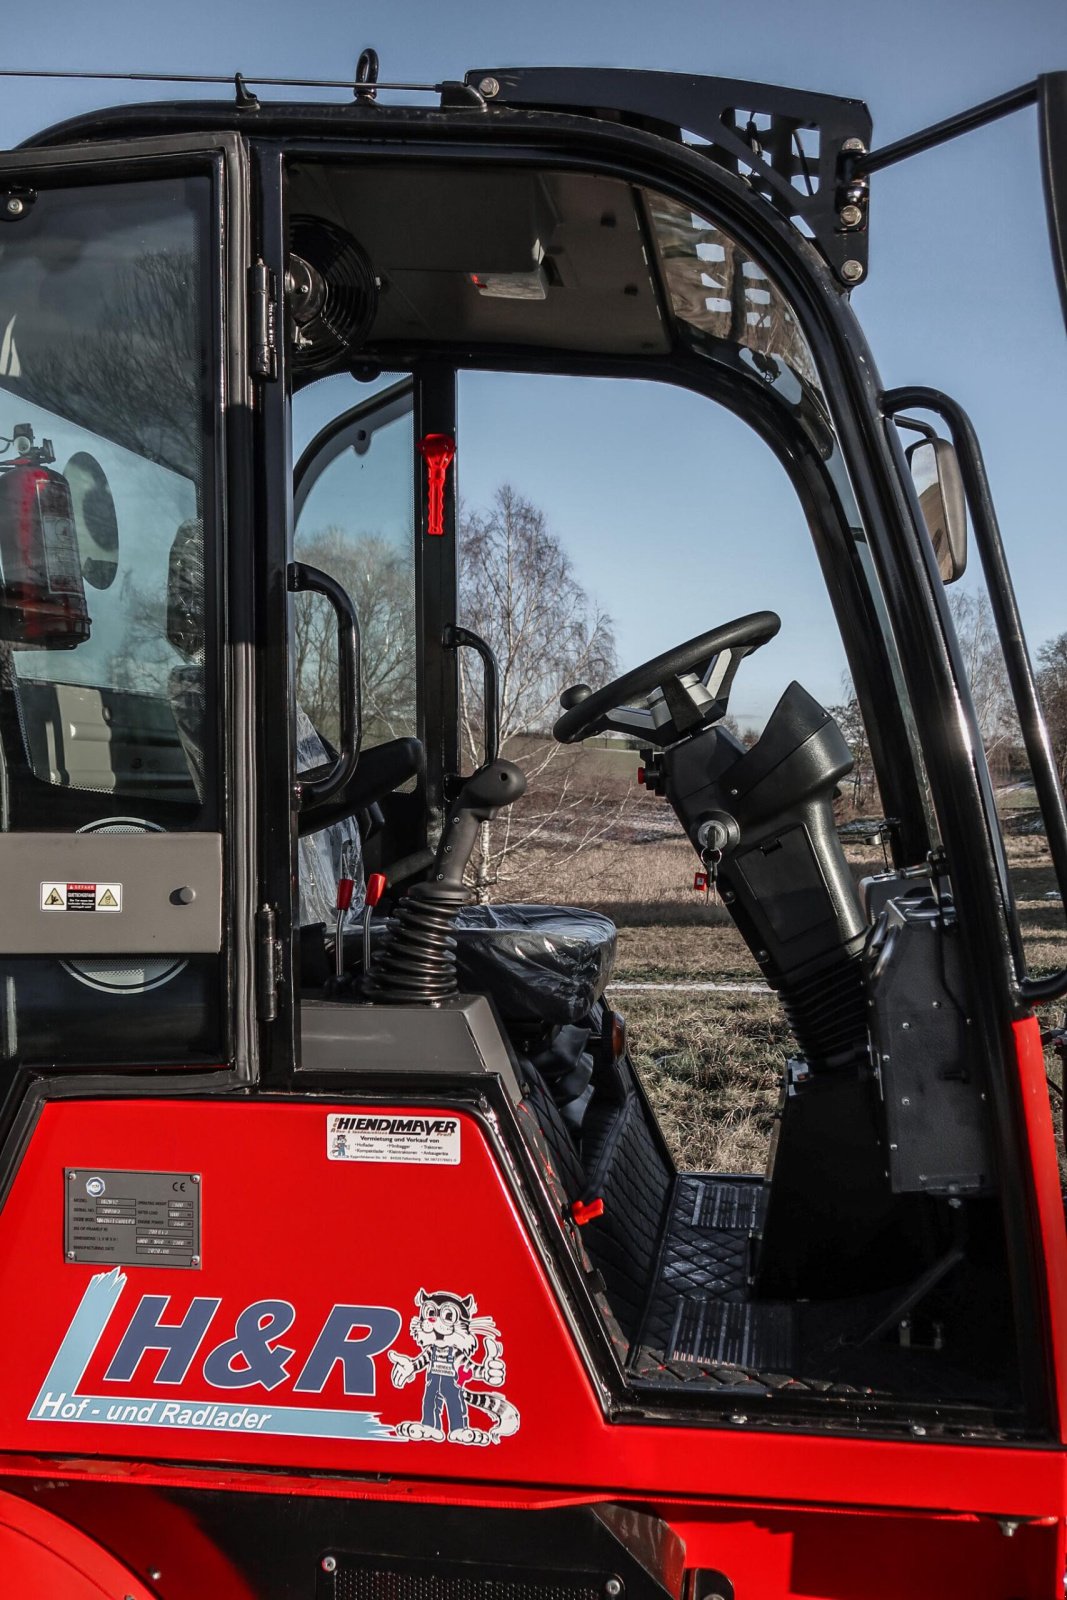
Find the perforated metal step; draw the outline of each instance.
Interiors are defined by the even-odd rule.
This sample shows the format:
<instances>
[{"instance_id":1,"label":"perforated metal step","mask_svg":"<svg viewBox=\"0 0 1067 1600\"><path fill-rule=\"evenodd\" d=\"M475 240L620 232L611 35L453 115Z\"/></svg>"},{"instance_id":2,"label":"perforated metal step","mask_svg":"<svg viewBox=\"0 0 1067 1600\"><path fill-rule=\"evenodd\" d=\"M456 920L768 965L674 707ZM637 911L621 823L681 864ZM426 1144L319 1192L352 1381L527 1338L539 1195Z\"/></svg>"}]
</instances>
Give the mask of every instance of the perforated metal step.
<instances>
[{"instance_id":1,"label":"perforated metal step","mask_svg":"<svg viewBox=\"0 0 1067 1600\"><path fill-rule=\"evenodd\" d=\"M721 1365L740 1367L760 1372L788 1373L794 1366L796 1354L796 1315L792 1306L725 1302L704 1295L683 1297L678 1301L674 1325L666 1354L670 1363L688 1363L694 1366Z\"/></svg>"}]
</instances>

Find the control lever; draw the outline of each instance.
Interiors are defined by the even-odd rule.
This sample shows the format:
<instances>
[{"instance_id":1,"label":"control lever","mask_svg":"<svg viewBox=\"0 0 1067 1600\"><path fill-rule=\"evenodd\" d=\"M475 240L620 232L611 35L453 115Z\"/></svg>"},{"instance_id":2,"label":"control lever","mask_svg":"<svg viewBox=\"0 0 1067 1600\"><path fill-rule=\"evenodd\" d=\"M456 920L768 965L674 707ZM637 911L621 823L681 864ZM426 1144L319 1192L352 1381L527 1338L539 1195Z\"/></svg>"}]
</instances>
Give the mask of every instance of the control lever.
<instances>
[{"instance_id":1,"label":"control lever","mask_svg":"<svg viewBox=\"0 0 1067 1600\"><path fill-rule=\"evenodd\" d=\"M484 766L467 779L451 807L436 857L434 878L437 883L460 886L482 823L489 821L497 810L521 798L527 787L526 777L519 767L507 760L497 759Z\"/></svg>"},{"instance_id":2,"label":"control lever","mask_svg":"<svg viewBox=\"0 0 1067 1600\"><path fill-rule=\"evenodd\" d=\"M371 923L372 915L387 887L388 881L385 875L380 873L373 873L367 878L362 926L362 961L364 974L369 973L371 964Z\"/></svg>"},{"instance_id":3,"label":"control lever","mask_svg":"<svg viewBox=\"0 0 1067 1600\"><path fill-rule=\"evenodd\" d=\"M339 985L344 975L343 927L345 919L351 907L356 881L351 877L343 876L338 880L335 908L335 935L334 940L335 980Z\"/></svg>"},{"instance_id":4,"label":"control lever","mask_svg":"<svg viewBox=\"0 0 1067 1600\"><path fill-rule=\"evenodd\" d=\"M490 820L496 811L521 797L526 788L526 777L514 763L499 759L483 766L466 781L450 809L430 880L414 884L402 898L390 923L365 987L366 997L376 1002L407 1004L441 1004L457 994L455 923L457 913L471 895L463 879L481 824Z\"/></svg>"}]
</instances>

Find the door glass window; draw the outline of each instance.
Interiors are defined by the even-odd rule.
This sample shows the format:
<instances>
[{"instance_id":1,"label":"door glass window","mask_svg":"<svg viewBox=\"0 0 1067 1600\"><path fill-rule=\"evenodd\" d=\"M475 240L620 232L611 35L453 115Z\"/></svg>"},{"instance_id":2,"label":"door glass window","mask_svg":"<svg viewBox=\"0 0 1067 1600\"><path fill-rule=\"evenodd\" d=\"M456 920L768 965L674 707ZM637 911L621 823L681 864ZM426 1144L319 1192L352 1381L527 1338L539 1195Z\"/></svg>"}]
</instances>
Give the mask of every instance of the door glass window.
<instances>
[{"instance_id":1,"label":"door glass window","mask_svg":"<svg viewBox=\"0 0 1067 1600\"><path fill-rule=\"evenodd\" d=\"M295 397L293 426L298 436L313 416L318 428L297 490L296 559L325 570L348 590L359 616L362 647L363 746L367 747L416 733L416 633L413 512L413 429L410 382L401 380L368 401L348 378L323 381ZM338 676L334 614L319 595L299 595L294 602L295 665L298 702L322 738L335 744L339 728Z\"/></svg>"},{"instance_id":2,"label":"door glass window","mask_svg":"<svg viewBox=\"0 0 1067 1600\"><path fill-rule=\"evenodd\" d=\"M47 794L49 788L123 798L122 809L156 803L181 807L184 826L204 826L214 763L205 756L206 699L203 467L204 401L197 188L206 196L207 179L174 180L41 195L24 222L5 230L0 246L0 659L6 715L7 827L76 826L113 802Z\"/></svg>"},{"instance_id":3,"label":"door glass window","mask_svg":"<svg viewBox=\"0 0 1067 1600\"><path fill-rule=\"evenodd\" d=\"M48 190L28 199L24 215L0 231L0 830L32 833L216 831L219 710L216 696L212 410L217 362L211 331L210 178L205 175ZM27 953L3 959L2 1055L9 1059L122 1062L219 1060L222 1052L221 958L148 953L39 957L27 937Z\"/></svg>"}]
</instances>

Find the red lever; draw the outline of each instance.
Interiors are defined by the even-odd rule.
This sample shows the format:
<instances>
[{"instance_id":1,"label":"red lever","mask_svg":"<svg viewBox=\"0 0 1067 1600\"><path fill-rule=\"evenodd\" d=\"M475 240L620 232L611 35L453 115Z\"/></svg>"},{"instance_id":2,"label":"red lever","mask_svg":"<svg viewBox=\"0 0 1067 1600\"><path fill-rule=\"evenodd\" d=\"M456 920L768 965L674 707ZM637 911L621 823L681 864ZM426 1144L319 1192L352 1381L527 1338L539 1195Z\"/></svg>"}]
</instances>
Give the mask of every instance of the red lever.
<instances>
[{"instance_id":1,"label":"red lever","mask_svg":"<svg viewBox=\"0 0 1067 1600\"><path fill-rule=\"evenodd\" d=\"M365 891L365 904L372 907L378 904L387 886L387 877L380 873L372 873L367 880Z\"/></svg>"},{"instance_id":2,"label":"red lever","mask_svg":"<svg viewBox=\"0 0 1067 1600\"><path fill-rule=\"evenodd\" d=\"M571 1215L574 1222L580 1226L584 1226L590 1221L603 1215L605 1208L603 1198L596 1198L588 1202L579 1199L574 1201L571 1206Z\"/></svg>"},{"instance_id":3,"label":"red lever","mask_svg":"<svg viewBox=\"0 0 1067 1600\"><path fill-rule=\"evenodd\" d=\"M351 906L355 885L355 880L351 878L341 878L338 882L337 891L336 910L340 912L348 911Z\"/></svg>"},{"instance_id":4,"label":"red lever","mask_svg":"<svg viewBox=\"0 0 1067 1600\"><path fill-rule=\"evenodd\" d=\"M427 464L427 486L428 496L427 519L427 535L432 536L444 535L444 492L448 469L454 459L456 446L454 438L444 434L428 434L418 441L417 448Z\"/></svg>"}]
</instances>

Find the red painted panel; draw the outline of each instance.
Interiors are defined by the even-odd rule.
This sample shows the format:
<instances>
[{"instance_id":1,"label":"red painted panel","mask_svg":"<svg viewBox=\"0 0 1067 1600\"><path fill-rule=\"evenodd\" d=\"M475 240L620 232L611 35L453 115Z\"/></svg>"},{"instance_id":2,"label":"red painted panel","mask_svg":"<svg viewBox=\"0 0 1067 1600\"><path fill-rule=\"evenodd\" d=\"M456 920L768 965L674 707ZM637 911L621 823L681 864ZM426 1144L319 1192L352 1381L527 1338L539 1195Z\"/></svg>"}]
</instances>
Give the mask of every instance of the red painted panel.
<instances>
[{"instance_id":1,"label":"red painted panel","mask_svg":"<svg viewBox=\"0 0 1067 1600\"><path fill-rule=\"evenodd\" d=\"M466 1482L471 1500L530 1490L841 1506L917 1507L1019 1516L1060 1516L1065 1505L1063 1453L759 1433L754 1403L746 1425L688 1428L608 1423L480 1126L460 1117L460 1160L427 1165L328 1159L327 1118L359 1114L446 1119L442 1108L363 1108L349 1103L154 1102L53 1103L44 1110L0 1220L0 1297L15 1312L0 1323L0 1447L17 1453L215 1464L209 1482L227 1465L423 1480L449 1498ZM93 1168L200 1172L203 1201L202 1268L128 1267L120 1275L63 1260L64 1168L91 1174ZM124 1374L112 1365L137 1310L164 1296L159 1320L172 1326L199 1315L204 1336L189 1343L187 1371L150 1348ZM417 1364L420 1348L409 1328L420 1288L434 1294L436 1312L461 1319L472 1343L436 1371ZM315 1375L312 1354L320 1335L347 1305L338 1339L351 1329L351 1385L371 1392L346 1394L341 1362ZM416 1438L427 1398L445 1439ZM108 1314L100 1332L85 1327L93 1310Z\"/></svg>"},{"instance_id":2,"label":"red painted panel","mask_svg":"<svg viewBox=\"0 0 1067 1600\"><path fill-rule=\"evenodd\" d=\"M152 1592L128 1568L86 1534L43 1507L0 1490L0 1569L5 1600L113 1600L121 1595L127 1600L152 1600Z\"/></svg>"},{"instance_id":3,"label":"red painted panel","mask_svg":"<svg viewBox=\"0 0 1067 1600\"><path fill-rule=\"evenodd\" d=\"M1035 1197L1048 1298L1048 1311L1056 1373L1061 1438L1067 1438L1067 1249L1067 1235L1057 1153L1039 1024L1034 1016L1013 1025Z\"/></svg>"}]
</instances>

